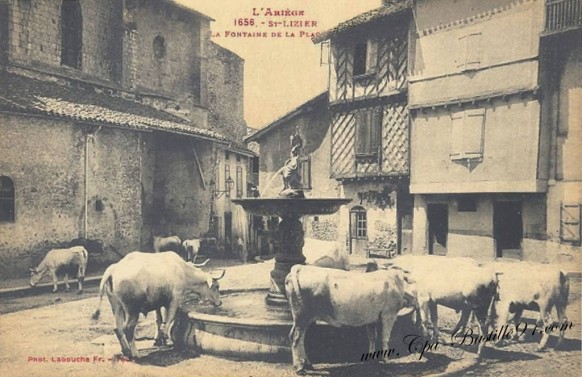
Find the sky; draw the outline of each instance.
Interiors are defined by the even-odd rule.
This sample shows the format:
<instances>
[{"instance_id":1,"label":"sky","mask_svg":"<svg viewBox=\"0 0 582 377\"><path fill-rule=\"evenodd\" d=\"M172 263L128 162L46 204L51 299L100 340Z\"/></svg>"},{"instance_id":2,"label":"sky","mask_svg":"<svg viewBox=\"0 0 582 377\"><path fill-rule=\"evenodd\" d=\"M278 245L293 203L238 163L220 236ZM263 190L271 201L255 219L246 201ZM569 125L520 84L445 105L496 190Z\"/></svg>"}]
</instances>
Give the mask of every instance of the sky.
<instances>
[{"instance_id":1,"label":"sky","mask_svg":"<svg viewBox=\"0 0 582 377\"><path fill-rule=\"evenodd\" d=\"M244 97L245 119L250 127L261 128L327 89L328 81L328 65L320 65L321 46L313 44L309 36L313 33L328 30L343 21L366 11L380 6L382 0L176 0L180 3L207 15L215 20L211 25L214 42L232 51L245 60ZM268 36L254 37L231 36L236 33L253 33ZM295 11L295 15L281 16L276 15L276 11L288 11ZM274 23L284 21L288 23L269 27L269 22ZM281 37L273 37L272 33L281 32ZM292 27L290 22L300 26Z\"/></svg>"}]
</instances>

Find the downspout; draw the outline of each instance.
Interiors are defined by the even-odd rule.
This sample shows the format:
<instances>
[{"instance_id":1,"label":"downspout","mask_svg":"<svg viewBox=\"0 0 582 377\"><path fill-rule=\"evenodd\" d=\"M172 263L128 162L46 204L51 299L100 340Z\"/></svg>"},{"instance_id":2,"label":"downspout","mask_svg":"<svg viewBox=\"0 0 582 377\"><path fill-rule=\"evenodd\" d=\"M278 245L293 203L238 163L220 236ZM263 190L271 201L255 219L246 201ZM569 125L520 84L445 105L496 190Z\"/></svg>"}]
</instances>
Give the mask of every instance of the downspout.
<instances>
[{"instance_id":1,"label":"downspout","mask_svg":"<svg viewBox=\"0 0 582 377\"><path fill-rule=\"evenodd\" d=\"M94 138L100 130L101 130L102 126L98 126L100 127L94 132L85 134L85 145L84 168L84 215L83 234L83 238L87 238L88 232L88 194L89 172L89 138L94 143Z\"/></svg>"}]
</instances>

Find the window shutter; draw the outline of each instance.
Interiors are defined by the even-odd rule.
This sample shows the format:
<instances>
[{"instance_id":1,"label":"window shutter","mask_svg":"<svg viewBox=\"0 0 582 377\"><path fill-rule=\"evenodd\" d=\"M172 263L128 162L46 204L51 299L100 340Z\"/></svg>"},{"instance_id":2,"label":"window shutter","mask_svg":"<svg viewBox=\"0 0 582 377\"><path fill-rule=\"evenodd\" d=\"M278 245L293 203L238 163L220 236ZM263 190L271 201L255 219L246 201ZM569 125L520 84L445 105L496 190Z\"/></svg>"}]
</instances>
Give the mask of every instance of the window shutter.
<instances>
[{"instance_id":1,"label":"window shutter","mask_svg":"<svg viewBox=\"0 0 582 377\"><path fill-rule=\"evenodd\" d=\"M369 153L377 153L381 145L382 137L382 113L380 109L375 109L371 112L370 129L370 148Z\"/></svg>"},{"instance_id":2,"label":"window shutter","mask_svg":"<svg viewBox=\"0 0 582 377\"><path fill-rule=\"evenodd\" d=\"M368 125L369 121L368 116L368 112L359 111L356 115L357 140L356 141L356 154L367 154L370 148L369 132Z\"/></svg>"},{"instance_id":3,"label":"window shutter","mask_svg":"<svg viewBox=\"0 0 582 377\"><path fill-rule=\"evenodd\" d=\"M478 69L480 65L481 49L481 33L475 33L469 35L467 39L466 57L465 66L465 70Z\"/></svg>"},{"instance_id":4,"label":"window shutter","mask_svg":"<svg viewBox=\"0 0 582 377\"><path fill-rule=\"evenodd\" d=\"M463 126L464 112L459 112L451 114L451 135L450 146L451 144L450 154L451 158L462 158L463 150Z\"/></svg>"},{"instance_id":5,"label":"window shutter","mask_svg":"<svg viewBox=\"0 0 582 377\"><path fill-rule=\"evenodd\" d=\"M457 57L456 64L457 62L457 67L464 71L466 61L467 51L467 42L468 36L464 35L466 36L463 36L458 39L457 50Z\"/></svg>"},{"instance_id":6,"label":"window shutter","mask_svg":"<svg viewBox=\"0 0 582 377\"><path fill-rule=\"evenodd\" d=\"M376 71L378 63L378 44L377 40L376 40L371 39L367 41L367 57L366 61L367 65L367 72L374 71Z\"/></svg>"},{"instance_id":7,"label":"window shutter","mask_svg":"<svg viewBox=\"0 0 582 377\"><path fill-rule=\"evenodd\" d=\"M481 46L482 32L465 35L458 39L457 62L457 67L461 70L471 70L480 68L481 58Z\"/></svg>"},{"instance_id":8,"label":"window shutter","mask_svg":"<svg viewBox=\"0 0 582 377\"><path fill-rule=\"evenodd\" d=\"M484 109L476 109L474 110L468 110L465 115L464 126L464 146L463 151L466 158L472 158L481 157L482 153L484 117L485 113Z\"/></svg>"}]
</instances>

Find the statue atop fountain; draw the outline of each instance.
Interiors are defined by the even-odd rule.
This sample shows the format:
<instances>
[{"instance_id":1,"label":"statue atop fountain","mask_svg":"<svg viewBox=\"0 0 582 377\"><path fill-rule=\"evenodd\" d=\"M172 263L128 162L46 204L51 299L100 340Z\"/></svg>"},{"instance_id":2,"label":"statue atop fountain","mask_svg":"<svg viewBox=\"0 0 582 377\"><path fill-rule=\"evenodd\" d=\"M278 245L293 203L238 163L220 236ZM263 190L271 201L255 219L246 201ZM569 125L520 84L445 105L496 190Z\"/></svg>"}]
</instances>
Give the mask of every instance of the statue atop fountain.
<instances>
[{"instance_id":1,"label":"statue atop fountain","mask_svg":"<svg viewBox=\"0 0 582 377\"><path fill-rule=\"evenodd\" d=\"M291 147L290 157L279 171L283 178L283 190L279 192L279 196L287 198L304 198L303 186L301 181L301 177L299 173L299 167L300 163L299 159L299 155L302 144L302 139L298 136L295 135L291 137L292 149Z\"/></svg>"}]
</instances>

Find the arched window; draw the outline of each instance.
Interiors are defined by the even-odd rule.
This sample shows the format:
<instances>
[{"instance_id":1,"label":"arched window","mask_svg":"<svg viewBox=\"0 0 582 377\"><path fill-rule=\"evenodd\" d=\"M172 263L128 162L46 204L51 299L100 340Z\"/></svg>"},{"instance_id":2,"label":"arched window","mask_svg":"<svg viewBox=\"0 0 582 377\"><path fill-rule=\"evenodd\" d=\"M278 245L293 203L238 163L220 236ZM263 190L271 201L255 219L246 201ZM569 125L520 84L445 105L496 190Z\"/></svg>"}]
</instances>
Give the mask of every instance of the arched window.
<instances>
[{"instance_id":1,"label":"arched window","mask_svg":"<svg viewBox=\"0 0 582 377\"><path fill-rule=\"evenodd\" d=\"M154 56L157 59L162 59L165 57L166 53L166 44L164 38L159 35L154 38L153 44L153 48Z\"/></svg>"},{"instance_id":2,"label":"arched window","mask_svg":"<svg viewBox=\"0 0 582 377\"><path fill-rule=\"evenodd\" d=\"M82 56L82 23L82 15L80 1L78 0L63 0L61 8L61 33L62 37L61 56L61 64L64 65L76 68L81 68Z\"/></svg>"},{"instance_id":3,"label":"arched window","mask_svg":"<svg viewBox=\"0 0 582 377\"><path fill-rule=\"evenodd\" d=\"M15 193L13 181L8 177L4 176L0 176L0 222L13 222L15 218L14 214L15 210Z\"/></svg>"},{"instance_id":4,"label":"arched window","mask_svg":"<svg viewBox=\"0 0 582 377\"><path fill-rule=\"evenodd\" d=\"M367 239L367 214L366 209L360 206L356 206L350 210L350 221L351 227L350 231L351 235L351 238L360 239Z\"/></svg>"}]
</instances>

